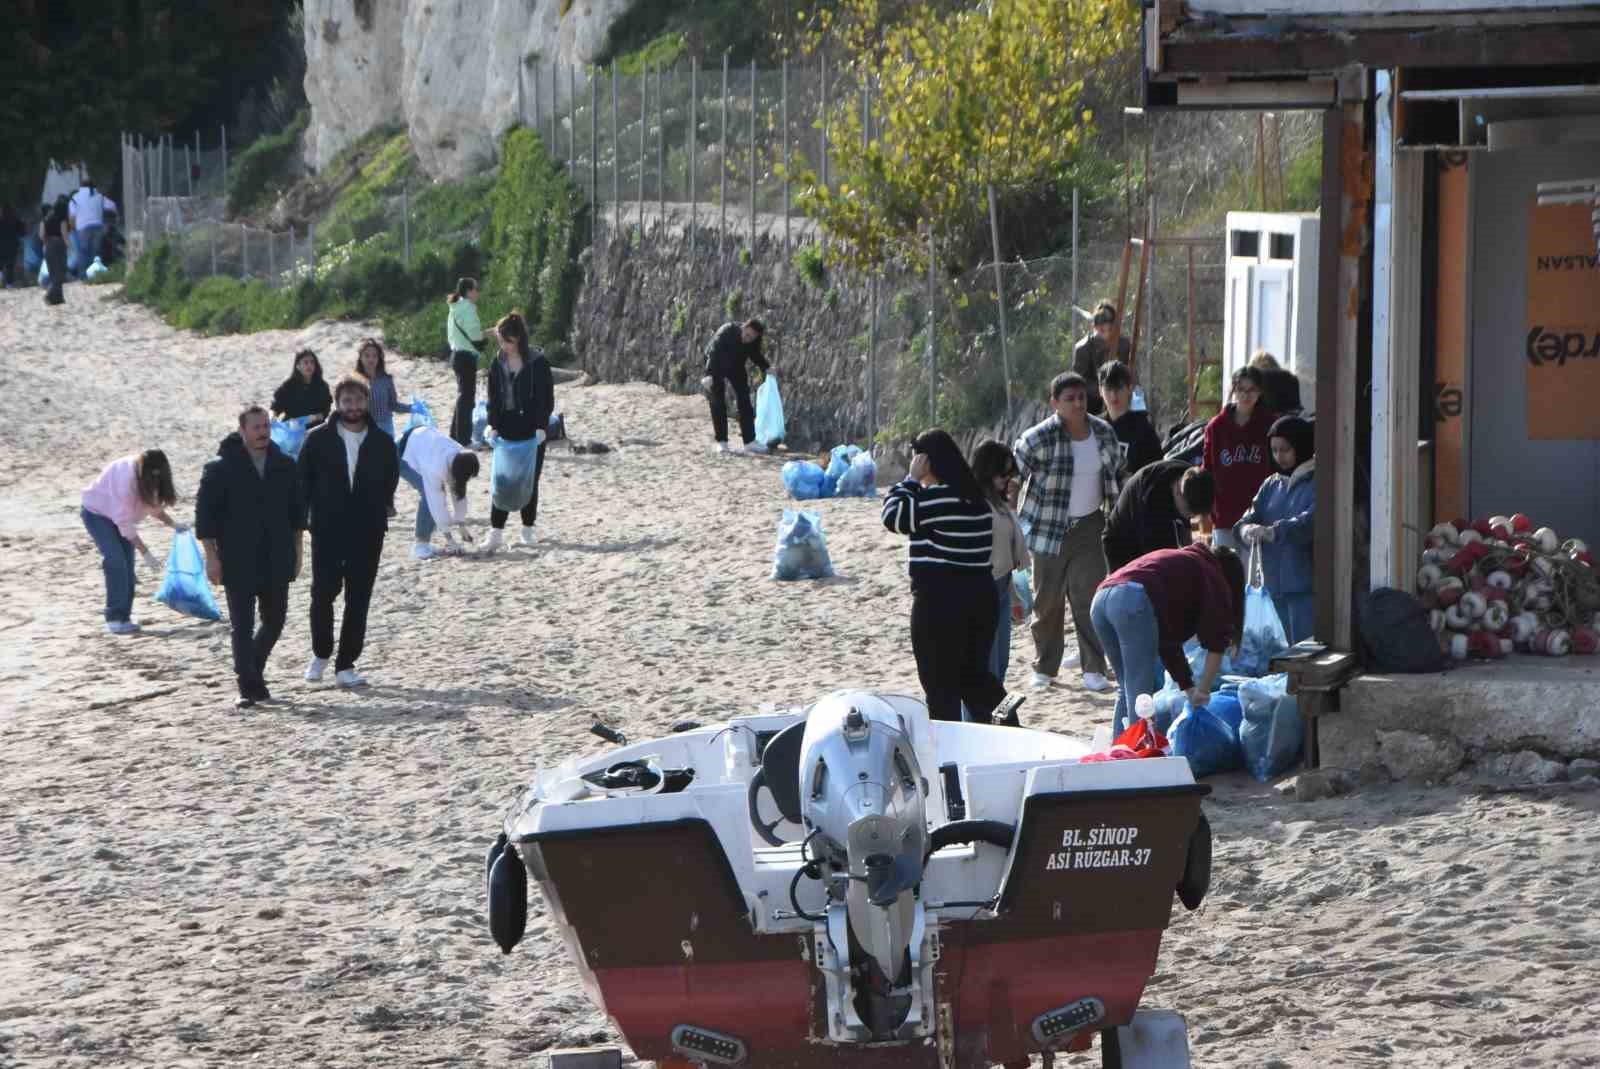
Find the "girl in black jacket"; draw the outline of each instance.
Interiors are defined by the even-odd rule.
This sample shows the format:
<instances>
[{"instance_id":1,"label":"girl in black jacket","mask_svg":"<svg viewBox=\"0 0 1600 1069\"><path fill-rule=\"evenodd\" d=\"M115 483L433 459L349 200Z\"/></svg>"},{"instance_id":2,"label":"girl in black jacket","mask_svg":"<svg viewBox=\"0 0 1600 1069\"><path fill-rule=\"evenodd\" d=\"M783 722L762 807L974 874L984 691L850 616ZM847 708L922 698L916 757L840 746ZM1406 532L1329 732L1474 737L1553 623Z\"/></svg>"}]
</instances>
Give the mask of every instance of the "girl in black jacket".
<instances>
[{"instance_id":1,"label":"girl in black jacket","mask_svg":"<svg viewBox=\"0 0 1600 1069\"><path fill-rule=\"evenodd\" d=\"M317 425L325 421L332 406L332 394L324 378L320 361L314 351L305 349L296 353L290 376L278 387L273 396L271 410L275 418L282 420L308 417L308 427Z\"/></svg>"},{"instance_id":2,"label":"girl in black jacket","mask_svg":"<svg viewBox=\"0 0 1600 1069\"><path fill-rule=\"evenodd\" d=\"M488 423L497 436L497 458L501 440L507 443L537 442L531 478L507 479L492 472L491 533L483 552L492 554L502 546L504 528L511 510L519 511L523 527L521 539L523 545L534 544L538 502L538 485L544 458L543 448L554 406L552 371L543 351L530 345L526 322L515 311L502 318L494 328L501 352L488 369Z\"/></svg>"}]
</instances>

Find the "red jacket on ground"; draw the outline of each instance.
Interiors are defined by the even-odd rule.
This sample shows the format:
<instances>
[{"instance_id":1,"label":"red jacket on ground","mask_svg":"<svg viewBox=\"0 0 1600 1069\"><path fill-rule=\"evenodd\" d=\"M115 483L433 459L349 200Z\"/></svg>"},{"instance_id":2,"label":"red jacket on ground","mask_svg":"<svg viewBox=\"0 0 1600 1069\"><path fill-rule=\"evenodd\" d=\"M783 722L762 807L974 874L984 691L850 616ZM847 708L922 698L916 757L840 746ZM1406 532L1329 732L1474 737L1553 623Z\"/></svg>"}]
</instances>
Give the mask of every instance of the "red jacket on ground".
<instances>
[{"instance_id":1,"label":"red jacket on ground","mask_svg":"<svg viewBox=\"0 0 1600 1069\"><path fill-rule=\"evenodd\" d=\"M1269 430L1277 415L1260 404L1256 406L1249 421L1242 427L1234 421L1235 406L1230 404L1207 424L1204 435L1203 467L1214 475L1215 485L1213 522L1216 527L1231 528L1249 508L1261 484L1274 472L1269 445Z\"/></svg>"}]
</instances>

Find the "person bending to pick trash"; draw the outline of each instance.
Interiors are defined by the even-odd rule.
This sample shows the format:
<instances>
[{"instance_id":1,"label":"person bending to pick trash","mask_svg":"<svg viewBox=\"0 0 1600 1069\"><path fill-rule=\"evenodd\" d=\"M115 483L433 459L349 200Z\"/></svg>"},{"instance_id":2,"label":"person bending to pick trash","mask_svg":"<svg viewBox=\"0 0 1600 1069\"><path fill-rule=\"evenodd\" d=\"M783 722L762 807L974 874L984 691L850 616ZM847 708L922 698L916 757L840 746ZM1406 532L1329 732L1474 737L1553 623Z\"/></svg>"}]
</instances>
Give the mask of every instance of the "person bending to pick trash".
<instances>
[{"instance_id":1,"label":"person bending to pick trash","mask_svg":"<svg viewBox=\"0 0 1600 1069\"><path fill-rule=\"evenodd\" d=\"M207 579L225 588L240 709L272 699L264 678L264 669L286 621L288 586L301 572L302 552L300 532L306 519L295 464L271 439L270 415L262 405L245 406L238 418L238 430L222 439L215 458L205 465L196 499L195 534L205 548ZM260 627L255 626L259 607Z\"/></svg>"},{"instance_id":2,"label":"person bending to pick trash","mask_svg":"<svg viewBox=\"0 0 1600 1069\"><path fill-rule=\"evenodd\" d=\"M994 514L972 471L947 432L933 428L916 439L907 477L888 491L880 516L886 529L909 537L909 569L912 587L911 642L931 718L959 722L963 703L974 722L1016 724L1020 696L1009 697L989 668L998 610L991 564Z\"/></svg>"},{"instance_id":3,"label":"person bending to pick trash","mask_svg":"<svg viewBox=\"0 0 1600 1069\"><path fill-rule=\"evenodd\" d=\"M760 320L752 318L742 324L731 322L723 324L715 333L705 349L705 381L717 453L729 453L725 388L732 386L744 452L767 453L768 447L755 441L754 413L746 364L753 363L765 374L773 373L763 354L764 326Z\"/></svg>"},{"instance_id":4,"label":"person bending to pick trash","mask_svg":"<svg viewBox=\"0 0 1600 1069\"><path fill-rule=\"evenodd\" d=\"M462 549L454 540L452 528L459 528L463 541L470 544L472 537L466 526L467 512L467 483L480 472L480 462L472 451L433 427L419 426L408 429L400 440L398 448L401 460L400 476L421 495L416 513L414 559L430 559L440 555L430 544L434 529L443 530L444 552L452 555Z\"/></svg>"},{"instance_id":5,"label":"person bending to pick trash","mask_svg":"<svg viewBox=\"0 0 1600 1069\"><path fill-rule=\"evenodd\" d=\"M312 548L312 583L310 616L313 656L304 675L307 682L320 682L335 651L333 620L335 600L343 590L344 606L334 667L339 687L362 686L367 682L355 669L364 645L367 618L387 526L387 519L399 478L399 462L395 441L372 427L368 414L369 390L364 378L348 374L339 380L334 391L336 418L307 434L298 462L301 489L309 514Z\"/></svg>"},{"instance_id":6,"label":"person bending to pick trash","mask_svg":"<svg viewBox=\"0 0 1600 1069\"><path fill-rule=\"evenodd\" d=\"M170 464L162 450L154 449L112 461L81 494L81 519L101 554L106 590L104 617L107 633L127 636L140 630L131 617L135 589L134 552L139 552L148 567L156 572L161 566L137 533L139 522L151 515L173 530L181 529L165 510L177 501Z\"/></svg>"}]
</instances>

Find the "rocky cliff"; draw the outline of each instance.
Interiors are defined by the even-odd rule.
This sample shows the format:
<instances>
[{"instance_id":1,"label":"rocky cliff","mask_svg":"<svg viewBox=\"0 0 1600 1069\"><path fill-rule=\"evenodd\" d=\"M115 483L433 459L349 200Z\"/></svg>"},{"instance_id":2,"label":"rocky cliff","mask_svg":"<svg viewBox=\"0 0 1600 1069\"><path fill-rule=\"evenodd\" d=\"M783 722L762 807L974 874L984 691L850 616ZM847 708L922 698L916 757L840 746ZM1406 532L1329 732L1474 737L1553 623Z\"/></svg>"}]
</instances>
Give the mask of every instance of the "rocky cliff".
<instances>
[{"instance_id":1,"label":"rocky cliff","mask_svg":"<svg viewBox=\"0 0 1600 1069\"><path fill-rule=\"evenodd\" d=\"M519 79L531 63L585 64L600 54L612 24L634 4L653 0L305 0L306 92L312 111L306 138L308 163L321 169L343 148L375 126L396 125L407 128L423 167L435 178L460 179L494 162L497 138L516 121Z\"/></svg>"}]
</instances>

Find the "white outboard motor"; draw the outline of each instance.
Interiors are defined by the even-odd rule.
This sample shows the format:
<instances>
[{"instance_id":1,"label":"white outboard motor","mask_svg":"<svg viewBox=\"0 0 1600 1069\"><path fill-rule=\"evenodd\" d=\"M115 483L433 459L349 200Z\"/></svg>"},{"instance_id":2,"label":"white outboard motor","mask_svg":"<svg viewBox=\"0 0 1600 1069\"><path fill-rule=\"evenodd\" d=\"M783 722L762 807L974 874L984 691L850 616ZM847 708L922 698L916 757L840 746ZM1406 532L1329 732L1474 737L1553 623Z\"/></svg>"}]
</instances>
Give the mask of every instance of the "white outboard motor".
<instances>
[{"instance_id":1,"label":"white outboard motor","mask_svg":"<svg viewBox=\"0 0 1600 1069\"><path fill-rule=\"evenodd\" d=\"M925 915L916 893L928 847L926 787L903 716L875 694L857 691L832 694L813 707L806 721L799 762L800 799L811 857L819 864L829 885L828 947L820 947L818 964L827 975L831 1006L830 1031L837 1040L888 1040L924 1034L931 1016L926 987L931 964Z\"/></svg>"}]
</instances>

